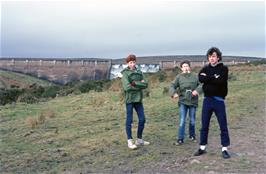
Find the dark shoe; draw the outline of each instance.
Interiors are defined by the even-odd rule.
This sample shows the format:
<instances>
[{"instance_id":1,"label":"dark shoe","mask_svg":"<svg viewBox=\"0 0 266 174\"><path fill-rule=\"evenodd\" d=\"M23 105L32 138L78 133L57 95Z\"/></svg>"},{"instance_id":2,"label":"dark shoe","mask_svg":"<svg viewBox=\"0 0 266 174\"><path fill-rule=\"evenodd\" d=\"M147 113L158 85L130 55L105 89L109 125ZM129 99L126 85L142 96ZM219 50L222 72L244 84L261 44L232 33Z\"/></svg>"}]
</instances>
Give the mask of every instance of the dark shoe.
<instances>
[{"instance_id":1,"label":"dark shoe","mask_svg":"<svg viewBox=\"0 0 266 174\"><path fill-rule=\"evenodd\" d=\"M196 138L194 137L196 136L189 136L189 139L194 142L197 142Z\"/></svg>"},{"instance_id":2,"label":"dark shoe","mask_svg":"<svg viewBox=\"0 0 266 174\"><path fill-rule=\"evenodd\" d=\"M176 143L174 144L177 145L182 145L184 143L183 140L184 139L178 139Z\"/></svg>"},{"instance_id":3,"label":"dark shoe","mask_svg":"<svg viewBox=\"0 0 266 174\"><path fill-rule=\"evenodd\" d=\"M198 151L194 153L194 156L199 156L204 154L208 152L205 150L198 149Z\"/></svg>"},{"instance_id":4,"label":"dark shoe","mask_svg":"<svg viewBox=\"0 0 266 174\"><path fill-rule=\"evenodd\" d=\"M222 150L222 156L225 160L226 159L230 158L230 156L228 152L226 151L228 150L224 150L223 152Z\"/></svg>"}]
</instances>

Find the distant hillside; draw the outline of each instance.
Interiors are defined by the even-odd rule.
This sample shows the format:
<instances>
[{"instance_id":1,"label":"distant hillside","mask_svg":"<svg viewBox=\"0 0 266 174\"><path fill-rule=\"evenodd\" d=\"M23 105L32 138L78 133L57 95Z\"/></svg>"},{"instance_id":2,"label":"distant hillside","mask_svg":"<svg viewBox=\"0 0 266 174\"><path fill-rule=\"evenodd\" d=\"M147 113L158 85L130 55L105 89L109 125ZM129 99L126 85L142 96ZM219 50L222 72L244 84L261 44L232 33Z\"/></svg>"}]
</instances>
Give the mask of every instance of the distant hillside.
<instances>
[{"instance_id":1,"label":"distant hillside","mask_svg":"<svg viewBox=\"0 0 266 174\"><path fill-rule=\"evenodd\" d=\"M159 64L161 60L162 61L173 61L177 60L178 61L182 60L199 61L204 61L206 60L206 56L200 55L176 55L170 56L170 55L168 56L153 56L137 57L137 62L143 64ZM223 60L226 61L234 61L232 60L239 61L255 61L263 59L258 57L253 57L235 56L223 56ZM125 58L120 58L122 59L112 59L112 64L120 64L125 63Z\"/></svg>"},{"instance_id":2,"label":"distant hillside","mask_svg":"<svg viewBox=\"0 0 266 174\"><path fill-rule=\"evenodd\" d=\"M47 86L51 85L51 82L45 81L46 80L41 80L37 78L27 75L13 72L0 70L0 88L9 88L13 87L26 88L30 87L33 84L37 84L41 86Z\"/></svg>"}]
</instances>

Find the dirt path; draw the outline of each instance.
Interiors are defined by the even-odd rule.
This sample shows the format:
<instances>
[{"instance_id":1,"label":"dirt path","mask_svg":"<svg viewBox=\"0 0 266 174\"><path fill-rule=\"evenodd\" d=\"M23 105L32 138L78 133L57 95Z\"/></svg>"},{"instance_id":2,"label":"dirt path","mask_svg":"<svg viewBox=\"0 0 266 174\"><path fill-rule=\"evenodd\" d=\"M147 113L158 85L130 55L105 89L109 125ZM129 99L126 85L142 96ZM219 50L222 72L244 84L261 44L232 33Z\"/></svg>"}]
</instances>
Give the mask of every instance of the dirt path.
<instances>
[{"instance_id":1,"label":"dirt path","mask_svg":"<svg viewBox=\"0 0 266 174\"><path fill-rule=\"evenodd\" d=\"M231 145L229 149L232 158L225 160L221 158L220 137L218 132L209 134L209 142L207 152L207 154L199 157L194 157L193 154L197 149L198 145L191 142L181 147L177 146L172 148L182 148L183 152L179 155L174 153L164 154L164 158L158 163L148 164L145 167L133 172L142 173L210 173L266 173L266 162L265 155L266 157L265 142L266 137L265 128L266 123L265 112L265 101L258 101L259 104L253 104L256 108L256 112L250 111L250 115L243 115L234 122L229 124L230 137L231 141ZM216 118L212 118L213 122L217 122Z\"/></svg>"},{"instance_id":2,"label":"dirt path","mask_svg":"<svg viewBox=\"0 0 266 174\"><path fill-rule=\"evenodd\" d=\"M266 173L266 146L265 142L266 138L265 124L266 126L265 105L265 98L258 106L256 112L251 112L250 115L243 115L243 118L239 119L239 121L234 123L231 128L231 136L233 141L232 146L232 157L243 161L244 168L247 168L247 172L254 173ZM246 171L237 170L235 171L241 173Z\"/></svg>"}]
</instances>

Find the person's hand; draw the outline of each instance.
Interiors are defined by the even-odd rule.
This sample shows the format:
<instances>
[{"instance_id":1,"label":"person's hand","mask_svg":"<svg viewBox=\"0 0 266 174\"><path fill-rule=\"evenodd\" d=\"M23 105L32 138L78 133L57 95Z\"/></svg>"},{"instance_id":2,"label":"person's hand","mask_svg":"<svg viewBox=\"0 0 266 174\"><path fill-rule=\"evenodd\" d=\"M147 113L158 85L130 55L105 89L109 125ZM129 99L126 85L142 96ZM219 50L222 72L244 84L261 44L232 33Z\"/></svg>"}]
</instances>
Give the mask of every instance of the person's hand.
<instances>
[{"instance_id":1,"label":"person's hand","mask_svg":"<svg viewBox=\"0 0 266 174\"><path fill-rule=\"evenodd\" d=\"M200 75L204 76L208 76L204 73L200 73Z\"/></svg>"},{"instance_id":2,"label":"person's hand","mask_svg":"<svg viewBox=\"0 0 266 174\"><path fill-rule=\"evenodd\" d=\"M132 86L136 86L136 84L133 80L130 84Z\"/></svg>"},{"instance_id":3,"label":"person's hand","mask_svg":"<svg viewBox=\"0 0 266 174\"><path fill-rule=\"evenodd\" d=\"M172 97L171 95L172 100L175 101L179 96L176 92Z\"/></svg>"},{"instance_id":4,"label":"person's hand","mask_svg":"<svg viewBox=\"0 0 266 174\"><path fill-rule=\"evenodd\" d=\"M199 95L198 94L198 93L195 89L193 92L192 90L192 95L195 96Z\"/></svg>"},{"instance_id":5,"label":"person's hand","mask_svg":"<svg viewBox=\"0 0 266 174\"><path fill-rule=\"evenodd\" d=\"M176 92L173 96L174 99L177 99L179 96Z\"/></svg>"},{"instance_id":6,"label":"person's hand","mask_svg":"<svg viewBox=\"0 0 266 174\"><path fill-rule=\"evenodd\" d=\"M142 80L140 81L143 83L146 81Z\"/></svg>"}]
</instances>

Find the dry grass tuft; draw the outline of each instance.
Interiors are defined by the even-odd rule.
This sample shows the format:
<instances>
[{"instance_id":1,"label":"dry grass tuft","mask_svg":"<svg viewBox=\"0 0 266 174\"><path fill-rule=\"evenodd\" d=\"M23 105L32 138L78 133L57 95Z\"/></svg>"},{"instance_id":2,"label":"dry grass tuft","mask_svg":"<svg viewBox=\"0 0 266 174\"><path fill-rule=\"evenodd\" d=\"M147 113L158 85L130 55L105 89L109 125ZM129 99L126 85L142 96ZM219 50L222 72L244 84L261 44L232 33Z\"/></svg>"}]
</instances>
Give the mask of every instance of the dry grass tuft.
<instances>
[{"instance_id":1,"label":"dry grass tuft","mask_svg":"<svg viewBox=\"0 0 266 174\"><path fill-rule=\"evenodd\" d=\"M29 126L33 129L36 128L37 125L45 123L46 119L49 118L54 118L55 116L55 115L54 111L53 111L49 109L47 110L46 110L40 113L40 114L37 118L35 117L30 117L26 118L26 124L31 125Z\"/></svg>"},{"instance_id":2,"label":"dry grass tuft","mask_svg":"<svg viewBox=\"0 0 266 174\"><path fill-rule=\"evenodd\" d=\"M54 118L55 116L55 114L53 110L48 109L48 110L43 111L40 116L48 118Z\"/></svg>"},{"instance_id":3,"label":"dry grass tuft","mask_svg":"<svg viewBox=\"0 0 266 174\"><path fill-rule=\"evenodd\" d=\"M43 124L45 121L46 117L42 114L39 115L37 120L39 124Z\"/></svg>"},{"instance_id":4,"label":"dry grass tuft","mask_svg":"<svg viewBox=\"0 0 266 174\"><path fill-rule=\"evenodd\" d=\"M108 98L107 100L106 96L103 96L95 98L92 99L90 104L95 107L102 107L109 103Z\"/></svg>"},{"instance_id":5,"label":"dry grass tuft","mask_svg":"<svg viewBox=\"0 0 266 174\"><path fill-rule=\"evenodd\" d=\"M117 92L122 90L122 86L121 79L119 78L112 80L110 88L108 90Z\"/></svg>"},{"instance_id":6,"label":"dry grass tuft","mask_svg":"<svg viewBox=\"0 0 266 174\"><path fill-rule=\"evenodd\" d=\"M38 124L38 122L37 118L29 117L26 119L26 124L30 125L33 130Z\"/></svg>"}]
</instances>

